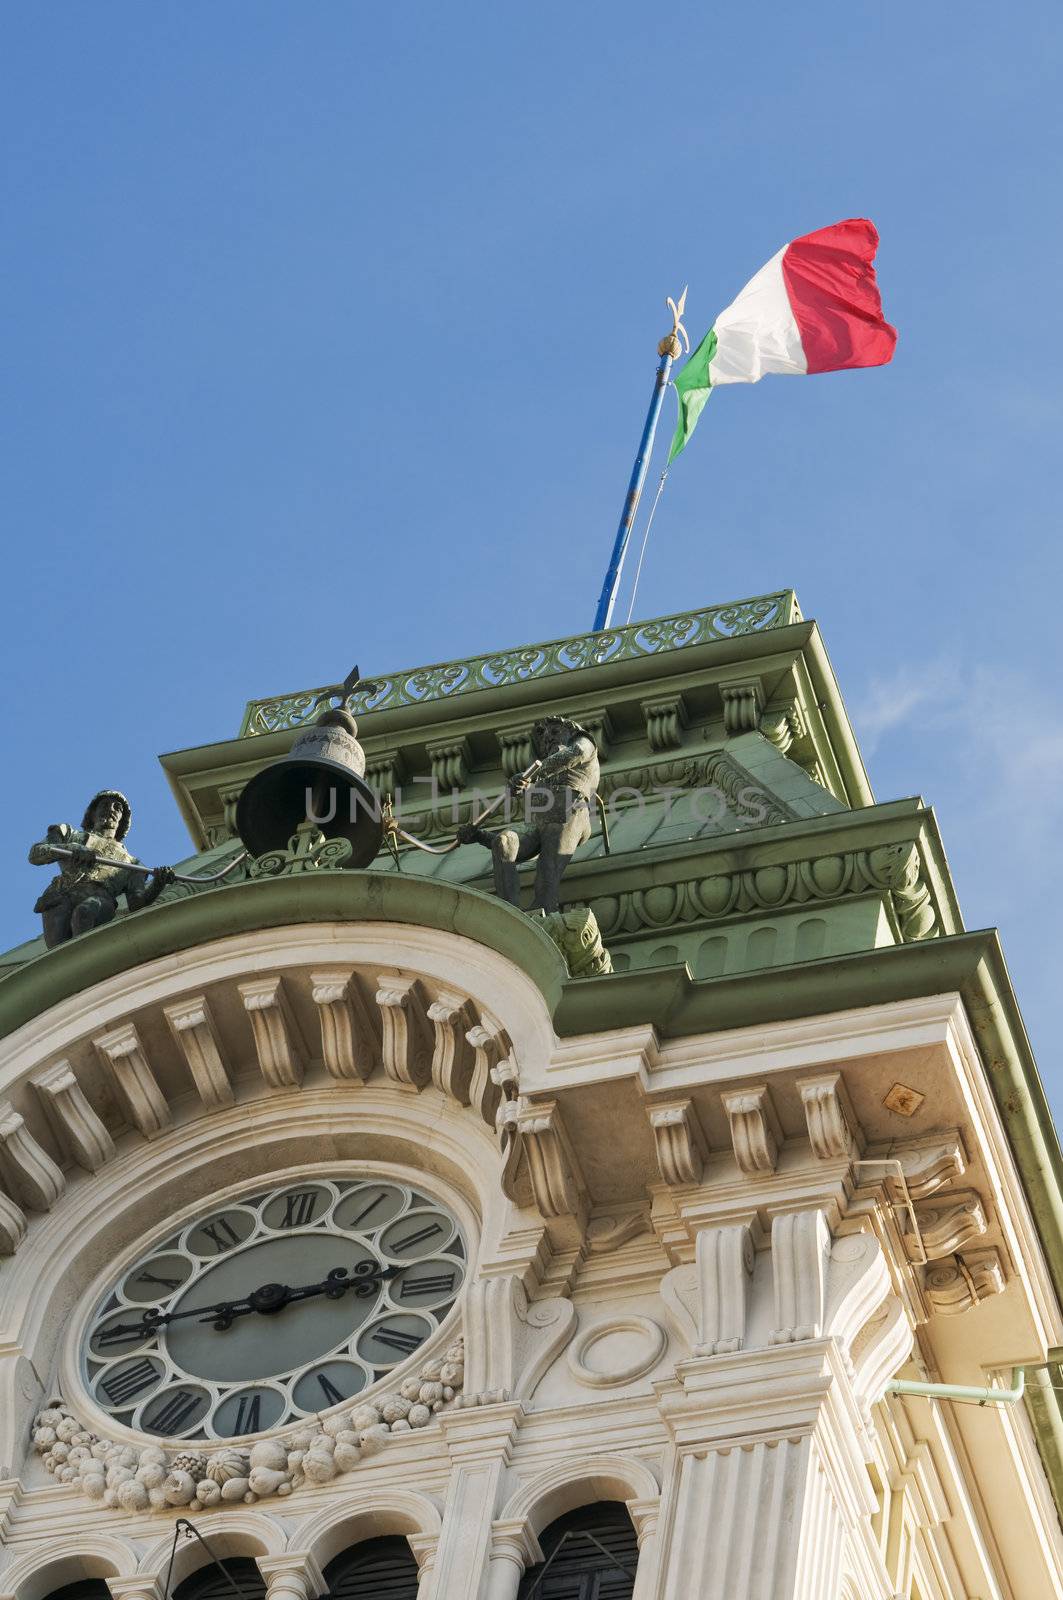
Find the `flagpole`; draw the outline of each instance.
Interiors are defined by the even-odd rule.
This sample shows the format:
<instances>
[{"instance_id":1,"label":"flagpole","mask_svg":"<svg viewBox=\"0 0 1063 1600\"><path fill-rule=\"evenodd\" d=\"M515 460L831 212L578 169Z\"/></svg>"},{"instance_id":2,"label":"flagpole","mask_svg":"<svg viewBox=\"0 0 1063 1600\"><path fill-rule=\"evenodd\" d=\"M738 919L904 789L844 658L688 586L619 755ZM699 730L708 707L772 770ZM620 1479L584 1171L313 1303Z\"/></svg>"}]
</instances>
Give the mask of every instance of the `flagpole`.
<instances>
[{"instance_id":1,"label":"flagpole","mask_svg":"<svg viewBox=\"0 0 1063 1600\"><path fill-rule=\"evenodd\" d=\"M657 425L673 362L690 344L681 320L684 311L687 289L685 288L677 303L668 296L667 303L673 315L673 328L658 344L659 362L655 376L654 389L625 499L621 517L593 624L593 631L598 632L609 628L619 589L626 552L652 452Z\"/></svg>"}]
</instances>

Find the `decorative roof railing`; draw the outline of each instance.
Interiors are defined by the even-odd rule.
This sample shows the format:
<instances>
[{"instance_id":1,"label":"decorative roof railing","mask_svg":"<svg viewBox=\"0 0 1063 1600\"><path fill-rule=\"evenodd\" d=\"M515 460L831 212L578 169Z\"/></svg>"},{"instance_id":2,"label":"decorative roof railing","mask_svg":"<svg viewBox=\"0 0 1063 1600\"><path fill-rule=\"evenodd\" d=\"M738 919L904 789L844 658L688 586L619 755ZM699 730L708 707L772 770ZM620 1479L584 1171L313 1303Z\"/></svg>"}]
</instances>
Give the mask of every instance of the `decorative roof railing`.
<instances>
[{"instance_id":1,"label":"decorative roof railing","mask_svg":"<svg viewBox=\"0 0 1063 1600\"><path fill-rule=\"evenodd\" d=\"M347 697L345 704L356 715L457 696L549 676L782 627L802 619L794 591L785 591L599 632L374 677ZM327 687L248 702L239 734L240 738L293 729L308 721L329 695Z\"/></svg>"}]
</instances>

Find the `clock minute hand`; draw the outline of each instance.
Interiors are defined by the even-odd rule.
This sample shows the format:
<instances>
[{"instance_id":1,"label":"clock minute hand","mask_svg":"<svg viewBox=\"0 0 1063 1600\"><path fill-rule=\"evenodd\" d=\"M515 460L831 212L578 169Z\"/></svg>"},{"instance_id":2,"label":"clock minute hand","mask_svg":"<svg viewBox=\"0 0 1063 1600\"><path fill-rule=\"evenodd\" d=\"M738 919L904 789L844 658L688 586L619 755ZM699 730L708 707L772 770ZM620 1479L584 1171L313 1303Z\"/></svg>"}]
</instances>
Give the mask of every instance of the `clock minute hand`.
<instances>
[{"instance_id":1,"label":"clock minute hand","mask_svg":"<svg viewBox=\"0 0 1063 1600\"><path fill-rule=\"evenodd\" d=\"M402 1265L391 1264L383 1266L369 1258L356 1264L351 1275L346 1268L333 1268L324 1280L314 1284L295 1287L274 1283L263 1285L242 1299L215 1309L221 1311L216 1320L206 1317L202 1320L213 1320L213 1326L220 1331L227 1329L235 1319L255 1312L265 1315L275 1314L291 1303L322 1296L336 1300L352 1289L358 1299L369 1296L383 1279L392 1277L404 1269Z\"/></svg>"}]
</instances>

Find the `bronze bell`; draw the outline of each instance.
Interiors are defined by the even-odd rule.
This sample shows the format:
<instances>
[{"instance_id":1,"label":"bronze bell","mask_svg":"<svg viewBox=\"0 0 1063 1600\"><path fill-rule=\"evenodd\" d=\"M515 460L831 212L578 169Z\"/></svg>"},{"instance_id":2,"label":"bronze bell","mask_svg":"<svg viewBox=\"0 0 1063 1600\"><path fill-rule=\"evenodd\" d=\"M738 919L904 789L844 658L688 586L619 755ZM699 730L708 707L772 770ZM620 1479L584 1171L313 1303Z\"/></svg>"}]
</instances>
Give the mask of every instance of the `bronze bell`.
<instances>
[{"instance_id":1,"label":"bronze bell","mask_svg":"<svg viewBox=\"0 0 1063 1600\"><path fill-rule=\"evenodd\" d=\"M364 782L365 754L357 739L357 722L347 710L329 708L298 737L287 754L254 776L243 789L236 807L236 831L252 857L285 848L299 826L309 820L329 839L344 838L353 846L347 868L365 867L377 856L383 835L380 801Z\"/></svg>"}]
</instances>

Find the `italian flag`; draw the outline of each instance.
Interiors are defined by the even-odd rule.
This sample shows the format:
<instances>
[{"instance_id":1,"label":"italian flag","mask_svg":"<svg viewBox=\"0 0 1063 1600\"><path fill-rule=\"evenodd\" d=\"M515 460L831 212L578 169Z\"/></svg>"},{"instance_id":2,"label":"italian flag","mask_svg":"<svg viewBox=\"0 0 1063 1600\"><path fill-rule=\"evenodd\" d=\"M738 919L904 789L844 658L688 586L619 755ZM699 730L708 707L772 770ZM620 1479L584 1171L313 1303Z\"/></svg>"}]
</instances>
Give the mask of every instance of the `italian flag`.
<instances>
[{"instance_id":1,"label":"italian flag","mask_svg":"<svg viewBox=\"0 0 1063 1600\"><path fill-rule=\"evenodd\" d=\"M875 227L868 219L849 219L799 238L784 246L747 284L694 351L674 382L679 401L679 417L668 460L673 461L687 444L712 389L723 384L758 381L767 373L800 375L885 364L892 360L897 331L884 320L873 264L879 240Z\"/></svg>"}]
</instances>

